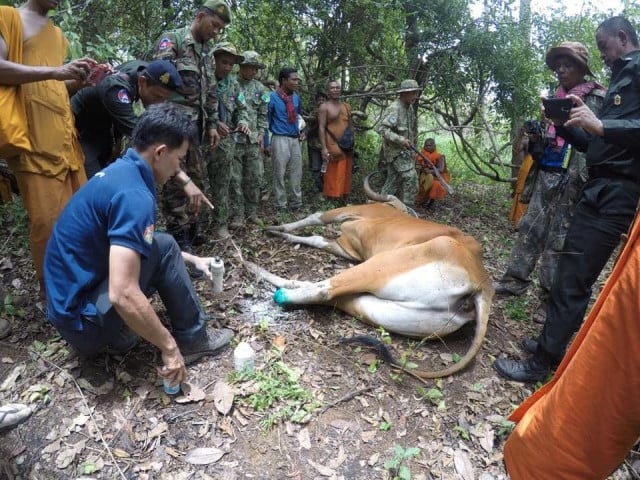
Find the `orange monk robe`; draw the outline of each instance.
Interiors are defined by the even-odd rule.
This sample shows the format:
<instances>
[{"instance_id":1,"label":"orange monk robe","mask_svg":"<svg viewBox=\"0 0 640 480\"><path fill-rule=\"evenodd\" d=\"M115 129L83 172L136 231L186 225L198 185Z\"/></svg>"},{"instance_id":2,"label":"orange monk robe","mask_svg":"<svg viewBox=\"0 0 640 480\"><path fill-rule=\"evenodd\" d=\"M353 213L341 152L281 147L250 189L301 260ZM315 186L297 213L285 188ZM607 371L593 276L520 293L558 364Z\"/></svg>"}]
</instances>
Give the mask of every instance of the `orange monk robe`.
<instances>
[{"instance_id":1,"label":"orange monk robe","mask_svg":"<svg viewBox=\"0 0 640 480\"><path fill-rule=\"evenodd\" d=\"M511 416L511 420L519 422L504 446L504 457L511 480L589 480L604 479L620 465L640 435L640 294L640 223L636 217L629 239L601 293L551 381L533 394Z\"/></svg>"},{"instance_id":2,"label":"orange monk robe","mask_svg":"<svg viewBox=\"0 0 640 480\"><path fill-rule=\"evenodd\" d=\"M64 81L49 80L23 84L21 88L24 97L32 151L8 160L9 166L15 175L21 195L30 220L30 244L37 275L42 284L43 275L42 268L46 244L54 224L67 202L86 180L83 155L77 138L67 90ZM58 67L64 63L68 44L60 29L48 21L38 33L23 43L23 65ZM5 38L6 43L18 41L23 42L22 38Z\"/></svg>"},{"instance_id":3,"label":"orange monk robe","mask_svg":"<svg viewBox=\"0 0 640 480\"><path fill-rule=\"evenodd\" d=\"M509 214L509 219L517 229L521 218L527 210L529 204L520 203L520 197L527 177L530 169L533 164L533 160L531 154L526 154L520 167L515 184L513 200L511 210Z\"/></svg>"},{"instance_id":4,"label":"orange monk robe","mask_svg":"<svg viewBox=\"0 0 640 480\"><path fill-rule=\"evenodd\" d=\"M336 140L326 132L325 137L326 146L331 158L327 166L327 170L324 176L323 193L326 197L339 198L350 193L351 186L352 164L352 156L344 153L337 144ZM345 129L349 123L350 115L350 109L347 103L342 103L340 113L337 118L332 121L327 123L326 128L332 132L336 139L340 139Z\"/></svg>"},{"instance_id":5,"label":"orange monk robe","mask_svg":"<svg viewBox=\"0 0 640 480\"><path fill-rule=\"evenodd\" d=\"M447 194L447 192L440 182L434 175L419 171L420 178L419 185L419 189L415 203L418 205L429 199L439 200L444 198ZM429 152L423 148L421 154L428 158L434 167L436 166L441 154L436 150ZM441 174L444 180L448 183L450 182L450 176L445 162L444 170ZM416 161L421 166L427 167L426 163L419 155Z\"/></svg>"}]
</instances>

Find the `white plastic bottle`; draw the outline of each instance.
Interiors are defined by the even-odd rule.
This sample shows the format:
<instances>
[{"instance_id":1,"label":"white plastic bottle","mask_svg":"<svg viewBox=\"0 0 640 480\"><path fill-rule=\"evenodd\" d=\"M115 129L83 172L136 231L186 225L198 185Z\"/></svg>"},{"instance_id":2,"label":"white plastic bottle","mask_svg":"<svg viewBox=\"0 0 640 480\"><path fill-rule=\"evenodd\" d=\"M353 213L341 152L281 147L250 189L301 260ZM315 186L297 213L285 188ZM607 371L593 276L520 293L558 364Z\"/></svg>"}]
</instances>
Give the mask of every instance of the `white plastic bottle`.
<instances>
[{"instance_id":1,"label":"white plastic bottle","mask_svg":"<svg viewBox=\"0 0 640 480\"><path fill-rule=\"evenodd\" d=\"M176 383L178 384L172 386L171 384L171 380L163 377L163 384L164 392L168 395L175 395L179 393L181 388L180 383ZM166 372L166 366L163 366L162 370Z\"/></svg>"},{"instance_id":2,"label":"white plastic bottle","mask_svg":"<svg viewBox=\"0 0 640 480\"><path fill-rule=\"evenodd\" d=\"M210 264L210 268L212 276L213 293L221 293L223 288L224 264L220 257L215 257Z\"/></svg>"},{"instance_id":3,"label":"white plastic bottle","mask_svg":"<svg viewBox=\"0 0 640 480\"><path fill-rule=\"evenodd\" d=\"M255 357L255 353L251 346L246 342L240 342L237 346L234 351L234 363L236 372L240 374L249 374L253 373L254 367Z\"/></svg>"}]
</instances>

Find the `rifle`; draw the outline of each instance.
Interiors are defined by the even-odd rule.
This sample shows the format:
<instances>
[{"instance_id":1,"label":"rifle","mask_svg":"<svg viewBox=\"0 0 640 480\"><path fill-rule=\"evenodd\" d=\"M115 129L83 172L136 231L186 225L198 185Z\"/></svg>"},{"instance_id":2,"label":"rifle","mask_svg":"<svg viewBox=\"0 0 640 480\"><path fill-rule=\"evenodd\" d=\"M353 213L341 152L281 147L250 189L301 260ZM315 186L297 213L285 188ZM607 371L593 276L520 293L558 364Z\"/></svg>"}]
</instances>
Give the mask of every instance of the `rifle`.
<instances>
[{"instance_id":1,"label":"rifle","mask_svg":"<svg viewBox=\"0 0 640 480\"><path fill-rule=\"evenodd\" d=\"M433 165L433 163L426 157L412 144L411 144L409 148L421 157L425 162L428 168L432 169L435 176L441 184L448 194L453 194L454 192L453 188L445 181L437 167Z\"/></svg>"}]
</instances>

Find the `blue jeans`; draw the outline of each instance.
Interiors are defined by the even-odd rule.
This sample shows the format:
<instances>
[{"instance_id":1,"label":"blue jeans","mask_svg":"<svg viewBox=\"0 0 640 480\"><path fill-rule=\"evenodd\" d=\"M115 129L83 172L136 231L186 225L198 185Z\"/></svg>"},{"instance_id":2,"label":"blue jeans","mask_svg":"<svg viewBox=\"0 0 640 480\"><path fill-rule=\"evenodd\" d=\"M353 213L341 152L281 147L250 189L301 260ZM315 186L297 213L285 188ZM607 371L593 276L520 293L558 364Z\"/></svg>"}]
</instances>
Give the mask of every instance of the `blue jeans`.
<instances>
[{"instance_id":1,"label":"blue jeans","mask_svg":"<svg viewBox=\"0 0 640 480\"><path fill-rule=\"evenodd\" d=\"M170 330L180 348L198 341L206 332L204 312L188 274L178 246L172 236L165 233L155 233L150 256L141 262L140 287L144 294L148 297L157 292L162 300L170 320ZM89 294L90 302L96 306L97 317L83 316L83 331L77 331L58 328L62 337L83 355L95 355L111 343L118 335L125 323L116 311L109 299L108 285L109 281L108 276Z\"/></svg>"}]
</instances>

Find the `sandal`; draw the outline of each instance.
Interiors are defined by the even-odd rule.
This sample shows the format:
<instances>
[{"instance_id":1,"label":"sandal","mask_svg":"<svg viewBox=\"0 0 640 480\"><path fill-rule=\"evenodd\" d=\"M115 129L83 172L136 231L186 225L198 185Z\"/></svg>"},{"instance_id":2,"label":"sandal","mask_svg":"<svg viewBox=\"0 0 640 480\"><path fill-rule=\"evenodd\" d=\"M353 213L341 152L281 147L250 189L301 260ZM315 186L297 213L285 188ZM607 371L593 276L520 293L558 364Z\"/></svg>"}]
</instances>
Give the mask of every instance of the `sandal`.
<instances>
[{"instance_id":1,"label":"sandal","mask_svg":"<svg viewBox=\"0 0 640 480\"><path fill-rule=\"evenodd\" d=\"M14 427L23 422L26 421L33 412L30 407L22 404L14 404L10 403L2 406L0 406L0 432Z\"/></svg>"}]
</instances>

